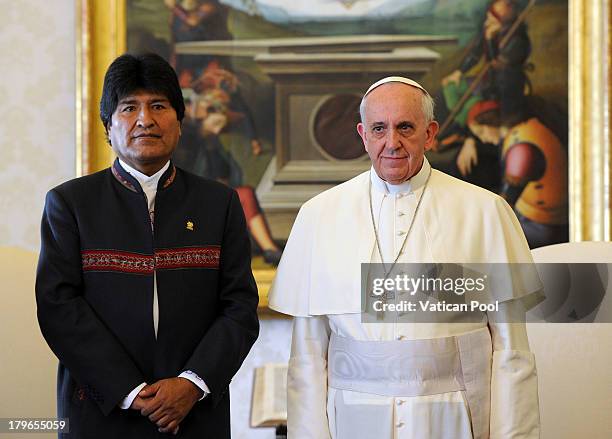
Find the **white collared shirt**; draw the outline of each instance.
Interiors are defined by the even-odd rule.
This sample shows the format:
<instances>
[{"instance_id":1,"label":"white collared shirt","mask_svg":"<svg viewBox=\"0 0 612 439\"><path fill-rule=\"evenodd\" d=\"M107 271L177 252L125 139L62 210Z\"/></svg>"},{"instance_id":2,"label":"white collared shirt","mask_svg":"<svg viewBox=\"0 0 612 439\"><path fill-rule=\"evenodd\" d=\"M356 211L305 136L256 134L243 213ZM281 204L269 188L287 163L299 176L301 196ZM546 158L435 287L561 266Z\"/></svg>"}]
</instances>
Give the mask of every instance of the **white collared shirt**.
<instances>
[{"instance_id":1,"label":"white collared shirt","mask_svg":"<svg viewBox=\"0 0 612 439\"><path fill-rule=\"evenodd\" d=\"M123 169L135 178L140 183L147 200L149 216L153 225L155 200L159 181L162 176L170 166L170 161L167 162L161 169L151 176L148 176L133 168L128 165L119 158L119 162ZM156 273L154 270L154 286L153 309L153 323L155 335L157 337L159 317L159 309L156 277Z\"/></svg>"},{"instance_id":2,"label":"white collared shirt","mask_svg":"<svg viewBox=\"0 0 612 439\"><path fill-rule=\"evenodd\" d=\"M153 227L155 202L158 184L161 177L167 170L170 165L170 160L158 171L154 175L148 176L133 168L120 159L119 160L121 167L138 181L142 188L146 198L152 227ZM182 373L178 376L189 380L204 392L201 401L210 391L206 384L198 375L191 371L187 370ZM157 337L159 318L159 308L157 288L156 272L154 270L153 313L153 323L155 335ZM119 406L123 409L128 409L139 392L148 383L142 383L132 390Z\"/></svg>"},{"instance_id":3,"label":"white collared shirt","mask_svg":"<svg viewBox=\"0 0 612 439\"><path fill-rule=\"evenodd\" d=\"M151 176L148 176L133 168L120 159L118 160L123 169L135 178L140 184L146 196L148 204L148 208L150 216L154 210L155 201L158 183L161 177L171 165L169 160L161 169Z\"/></svg>"}]
</instances>

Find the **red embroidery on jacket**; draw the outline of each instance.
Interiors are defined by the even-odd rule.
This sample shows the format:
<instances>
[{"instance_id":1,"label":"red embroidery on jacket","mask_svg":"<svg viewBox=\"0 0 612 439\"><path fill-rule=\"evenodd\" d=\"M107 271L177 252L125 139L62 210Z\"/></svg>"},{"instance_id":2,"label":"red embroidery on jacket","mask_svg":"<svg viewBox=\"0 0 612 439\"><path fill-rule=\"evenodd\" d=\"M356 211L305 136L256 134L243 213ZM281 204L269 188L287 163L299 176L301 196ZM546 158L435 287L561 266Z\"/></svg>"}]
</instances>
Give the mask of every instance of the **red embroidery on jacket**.
<instances>
[{"instance_id":1,"label":"red embroidery on jacket","mask_svg":"<svg viewBox=\"0 0 612 439\"><path fill-rule=\"evenodd\" d=\"M138 274L153 274L154 270L193 268L218 268L220 260L220 246L207 246L205 247L192 247L169 249L160 249L153 255L149 255L113 250L87 250L82 252L82 263L83 271L113 271Z\"/></svg>"},{"instance_id":2,"label":"red embroidery on jacket","mask_svg":"<svg viewBox=\"0 0 612 439\"><path fill-rule=\"evenodd\" d=\"M138 191L133 184L123 177L116 168L115 165L120 166L117 161L116 164L111 167L111 170L114 177L122 184L127 188L132 191L137 193Z\"/></svg>"},{"instance_id":3,"label":"red embroidery on jacket","mask_svg":"<svg viewBox=\"0 0 612 439\"><path fill-rule=\"evenodd\" d=\"M175 178L176 174L176 169L173 164L172 167L172 171L170 175L164 183L163 186L163 188L165 188L172 184Z\"/></svg>"},{"instance_id":4,"label":"red embroidery on jacket","mask_svg":"<svg viewBox=\"0 0 612 439\"><path fill-rule=\"evenodd\" d=\"M220 259L220 247L216 246L209 246L205 247L193 247L170 249L161 249L156 252L156 268L161 269L199 268L218 268Z\"/></svg>"},{"instance_id":5,"label":"red embroidery on jacket","mask_svg":"<svg viewBox=\"0 0 612 439\"><path fill-rule=\"evenodd\" d=\"M145 274L152 274L155 268L155 261L153 255L146 255L135 253L111 250L88 250L82 252L82 263L83 271L114 271L130 273Z\"/></svg>"}]
</instances>

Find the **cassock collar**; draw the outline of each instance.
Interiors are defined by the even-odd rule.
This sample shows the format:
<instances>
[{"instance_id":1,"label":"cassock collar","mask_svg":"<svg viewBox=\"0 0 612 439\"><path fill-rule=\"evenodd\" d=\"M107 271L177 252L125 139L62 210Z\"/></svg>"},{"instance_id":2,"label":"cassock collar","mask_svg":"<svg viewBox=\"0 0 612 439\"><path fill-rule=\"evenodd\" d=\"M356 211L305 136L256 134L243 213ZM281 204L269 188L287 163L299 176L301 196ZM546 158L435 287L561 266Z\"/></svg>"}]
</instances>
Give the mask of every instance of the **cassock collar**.
<instances>
[{"instance_id":1,"label":"cassock collar","mask_svg":"<svg viewBox=\"0 0 612 439\"><path fill-rule=\"evenodd\" d=\"M410 179L397 185L390 184L379 177L373 167L370 169L370 176L373 188L377 191L384 194L411 193L422 187L425 183L429 174L431 167L426 157L424 157L422 166L418 173Z\"/></svg>"},{"instance_id":2,"label":"cassock collar","mask_svg":"<svg viewBox=\"0 0 612 439\"><path fill-rule=\"evenodd\" d=\"M146 184L150 182L156 181L157 190L165 188L172 184L176 175L176 169L172 162L168 161L162 169L152 176L147 176L132 168L124 162L117 158L111 168L113 176L124 186L128 189L134 192L143 192L141 184Z\"/></svg>"}]
</instances>

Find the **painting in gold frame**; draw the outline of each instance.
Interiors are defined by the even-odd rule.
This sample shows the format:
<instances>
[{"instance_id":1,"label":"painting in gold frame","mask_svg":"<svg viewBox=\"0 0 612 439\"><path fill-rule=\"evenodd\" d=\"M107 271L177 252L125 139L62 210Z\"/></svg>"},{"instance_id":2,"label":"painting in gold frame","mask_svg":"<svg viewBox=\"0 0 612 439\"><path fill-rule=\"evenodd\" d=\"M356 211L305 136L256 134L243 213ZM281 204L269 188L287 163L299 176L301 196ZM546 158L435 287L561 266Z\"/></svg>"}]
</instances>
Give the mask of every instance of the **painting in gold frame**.
<instances>
[{"instance_id":1,"label":"painting in gold frame","mask_svg":"<svg viewBox=\"0 0 612 439\"><path fill-rule=\"evenodd\" d=\"M610 14L608 1L593 2L585 0L569 0L569 7L569 114L569 178L570 240L610 240L610 193L609 94L610 75L609 66L609 24ZM78 4L78 37L77 70L78 89L77 104L77 174L85 174L106 167L112 159L112 152L105 143L102 127L98 122L97 109L103 74L109 63L126 48L126 0L113 0L105 3L82 0ZM264 304L268 287L273 275L273 270L266 269L255 271Z\"/></svg>"}]
</instances>

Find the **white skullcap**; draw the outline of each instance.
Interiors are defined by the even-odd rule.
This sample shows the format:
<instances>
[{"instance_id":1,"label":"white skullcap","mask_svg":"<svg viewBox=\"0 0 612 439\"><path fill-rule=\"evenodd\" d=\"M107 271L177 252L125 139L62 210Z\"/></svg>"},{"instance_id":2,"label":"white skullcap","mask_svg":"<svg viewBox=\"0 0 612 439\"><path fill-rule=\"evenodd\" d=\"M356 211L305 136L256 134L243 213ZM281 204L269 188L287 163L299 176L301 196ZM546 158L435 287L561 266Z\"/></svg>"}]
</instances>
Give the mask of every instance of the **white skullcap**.
<instances>
[{"instance_id":1,"label":"white skullcap","mask_svg":"<svg viewBox=\"0 0 612 439\"><path fill-rule=\"evenodd\" d=\"M370 86L364 95L364 99L371 91L384 84L391 82L399 82L419 89L423 91L426 95L430 95L420 84L413 80L405 77L397 76L390 76L379 80Z\"/></svg>"}]
</instances>

